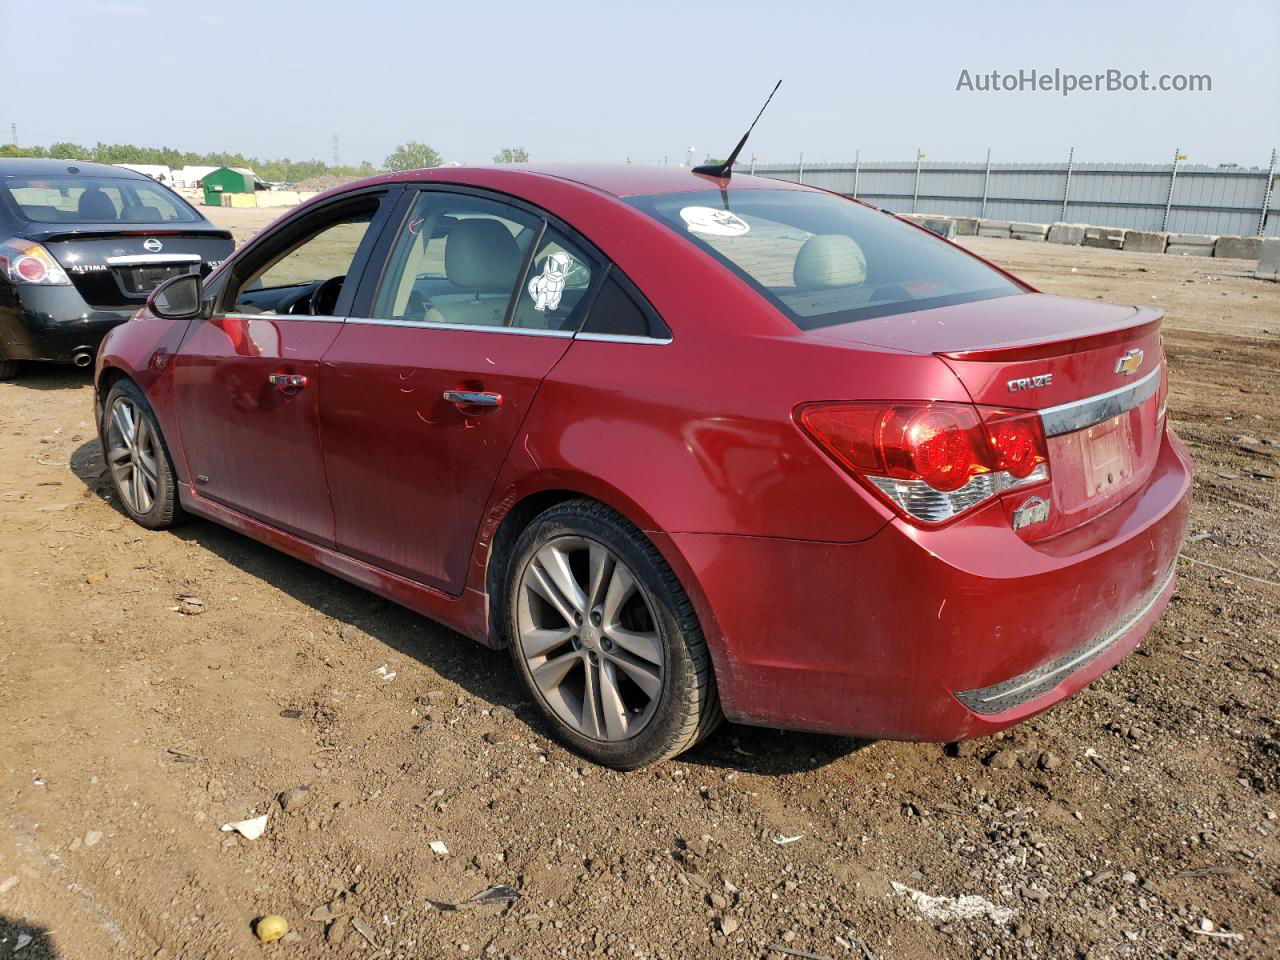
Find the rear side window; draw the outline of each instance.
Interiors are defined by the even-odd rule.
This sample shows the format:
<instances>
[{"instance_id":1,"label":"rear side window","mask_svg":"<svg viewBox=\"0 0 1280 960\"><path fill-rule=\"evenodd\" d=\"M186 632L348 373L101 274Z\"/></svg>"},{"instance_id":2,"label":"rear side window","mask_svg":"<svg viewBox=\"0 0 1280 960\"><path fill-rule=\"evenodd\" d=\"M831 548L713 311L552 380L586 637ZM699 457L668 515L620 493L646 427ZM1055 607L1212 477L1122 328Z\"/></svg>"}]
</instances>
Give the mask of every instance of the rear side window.
<instances>
[{"instance_id":1,"label":"rear side window","mask_svg":"<svg viewBox=\"0 0 1280 960\"><path fill-rule=\"evenodd\" d=\"M719 260L754 287L803 330L876 317L1021 293L1025 290L999 272L945 242L885 214L834 195L800 190L733 190L634 197L628 201Z\"/></svg>"},{"instance_id":2,"label":"rear side window","mask_svg":"<svg viewBox=\"0 0 1280 960\"><path fill-rule=\"evenodd\" d=\"M200 221L200 215L179 197L167 189L147 180L103 177L59 176L40 178L7 177L0 181L0 194L24 220L39 223L131 223L146 224Z\"/></svg>"},{"instance_id":3,"label":"rear side window","mask_svg":"<svg viewBox=\"0 0 1280 960\"><path fill-rule=\"evenodd\" d=\"M643 308L615 275L615 271L611 271L592 303L590 314L583 328L583 333L658 339L670 339L670 332L651 310Z\"/></svg>"},{"instance_id":4,"label":"rear side window","mask_svg":"<svg viewBox=\"0 0 1280 960\"><path fill-rule=\"evenodd\" d=\"M529 248L541 233L542 221L515 207L485 198L424 190L419 196L393 247L370 314L372 318L409 322L426 322L466 326L503 327L513 294L521 283Z\"/></svg>"}]
</instances>

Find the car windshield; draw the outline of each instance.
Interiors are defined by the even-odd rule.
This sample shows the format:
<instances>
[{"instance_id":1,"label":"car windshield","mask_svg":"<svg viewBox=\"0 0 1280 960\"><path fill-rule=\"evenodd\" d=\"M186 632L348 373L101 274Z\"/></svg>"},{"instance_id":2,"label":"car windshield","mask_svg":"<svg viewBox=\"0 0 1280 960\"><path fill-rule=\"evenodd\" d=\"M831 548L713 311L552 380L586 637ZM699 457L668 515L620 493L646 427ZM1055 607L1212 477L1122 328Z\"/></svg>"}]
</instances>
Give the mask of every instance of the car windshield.
<instances>
[{"instance_id":1,"label":"car windshield","mask_svg":"<svg viewBox=\"0 0 1280 960\"><path fill-rule=\"evenodd\" d=\"M172 191L148 180L120 177L55 176L51 177L6 177L0 180L0 198L8 201L23 219L37 223L143 223L196 222L202 219L196 211Z\"/></svg>"},{"instance_id":2,"label":"car windshield","mask_svg":"<svg viewBox=\"0 0 1280 960\"><path fill-rule=\"evenodd\" d=\"M660 221L718 259L754 287L803 330L905 312L1022 293L1026 290L998 271L941 240L883 213L835 195L808 191L743 189L631 197L627 202Z\"/></svg>"}]
</instances>

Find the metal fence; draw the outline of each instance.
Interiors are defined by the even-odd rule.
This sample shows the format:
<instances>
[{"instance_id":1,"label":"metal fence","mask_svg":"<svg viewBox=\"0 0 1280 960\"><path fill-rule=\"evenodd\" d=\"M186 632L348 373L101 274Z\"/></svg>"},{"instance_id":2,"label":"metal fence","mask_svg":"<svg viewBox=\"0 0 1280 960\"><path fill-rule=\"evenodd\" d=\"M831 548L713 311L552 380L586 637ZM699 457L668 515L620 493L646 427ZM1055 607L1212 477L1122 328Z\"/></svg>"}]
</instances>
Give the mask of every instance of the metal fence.
<instances>
[{"instance_id":1,"label":"metal fence","mask_svg":"<svg viewBox=\"0 0 1280 960\"><path fill-rule=\"evenodd\" d=\"M1171 164L1075 163L1072 157L1063 163L995 163L989 161L964 163L930 162L922 156L915 161L863 163L857 158L851 162L779 164L749 164L756 175L801 182L857 197L897 213L914 212L1043 223L1068 222L1181 233L1280 237L1280 191L1274 189L1277 176L1277 154L1273 150L1269 167L1216 167L1183 163L1179 153Z\"/></svg>"}]
</instances>

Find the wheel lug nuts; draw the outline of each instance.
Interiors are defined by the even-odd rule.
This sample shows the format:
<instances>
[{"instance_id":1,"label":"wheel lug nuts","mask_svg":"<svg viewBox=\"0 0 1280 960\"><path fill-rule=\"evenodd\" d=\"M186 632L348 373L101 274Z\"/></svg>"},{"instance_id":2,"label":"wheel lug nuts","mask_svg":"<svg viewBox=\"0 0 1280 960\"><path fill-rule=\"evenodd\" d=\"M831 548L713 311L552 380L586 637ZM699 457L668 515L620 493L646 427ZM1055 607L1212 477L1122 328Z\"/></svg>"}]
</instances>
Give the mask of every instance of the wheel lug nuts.
<instances>
[{"instance_id":1,"label":"wheel lug nuts","mask_svg":"<svg viewBox=\"0 0 1280 960\"><path fill-rule=\"evenodd\" d=\"M581 625L583 622L583 618L581 612L576 612L574 616L575 622L577 625Z\"/></svg>"},{"instance_id":2,"label":"wheel lug nuts","mask_svg":"<svg viewBox=\"0 0 1280 960\"><path fill-rule=\"evenodd\" d=\"M598 664L599 660L598 654L592 650L589 655L590 660L592 664Z\"/></svg>"},{"instance_id":3,"label":"wheel lug nuts","mask_svg":"<svg viewBox=\"0 0 1280 960\"><path fill-rule=\"evenodd\" d=\"M602 621L602 617L600 612L597 611L592 613L592 617L591 618L594 625L600 626Z\"/></svg>"},{"instance_id":4,"label":"wheel lug nuts","mask_svg":"<svg viewBox=\"0 0 1280 960\"><path fill-rule=\"evenodd\" d=\"M610 651L613 647L612 641L607 638L604 638L601 643L602 647L605 651Z\"/></svg>"}]
</instances>

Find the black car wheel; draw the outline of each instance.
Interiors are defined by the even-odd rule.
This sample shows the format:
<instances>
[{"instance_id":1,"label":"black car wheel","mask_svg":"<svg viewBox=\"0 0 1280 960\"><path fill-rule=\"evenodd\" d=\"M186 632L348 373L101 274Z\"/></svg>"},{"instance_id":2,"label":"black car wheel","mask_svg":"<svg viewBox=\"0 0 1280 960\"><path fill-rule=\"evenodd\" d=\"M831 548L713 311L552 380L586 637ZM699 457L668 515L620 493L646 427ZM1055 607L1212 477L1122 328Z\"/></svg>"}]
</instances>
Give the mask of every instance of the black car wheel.
<instances>
[{"instance_id":1,"label":"black car wheel","mask_svg":"<svg viewBox=\"0 0 1280 960\"><path fill-rule=\"evenodd\" d=\"M115 491L124 510L139 525L151 529L164 529L177 525L187 517L177 498L177 485L171 459L152 409L138 387L130 380L121 380L112 386L105 400L101 433L105 457Z\"/></svg>"},{"instance_id":2,"label":"black car wheel","mask_svg":"<svg viewBox=\"0 0 1280 960\"><path fill-rule=\"evenodd\" d=\"M14 361L10 360L0 359L0 381L9 380L15 378L18 372L18 364Z\"/></svg>"},{"instance_id":3,"label":"black car wheel","mask_svg":"<svg viewBox=\"0 0 1280 960\"><path fill-rule=\"evenodd\" d=\"M597 501L575 500L553 507L535 518L517 540L507 575L506 630L515 666L544 717L566 745L595 762L620 769L633 769L674 756L693 746L720 722L721 714L709 652L690 600L657 550L634 525Z\"/></svg>"}]
</instances>

